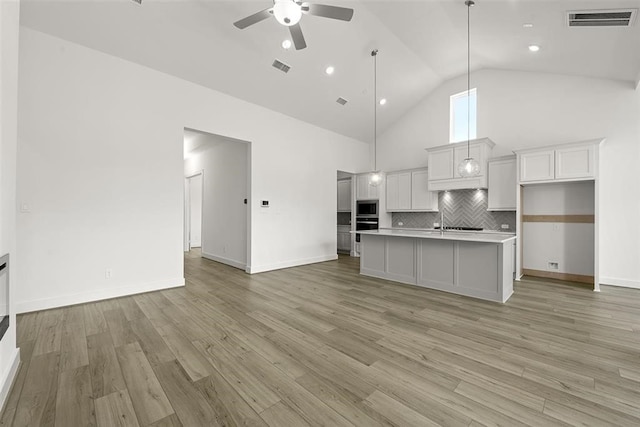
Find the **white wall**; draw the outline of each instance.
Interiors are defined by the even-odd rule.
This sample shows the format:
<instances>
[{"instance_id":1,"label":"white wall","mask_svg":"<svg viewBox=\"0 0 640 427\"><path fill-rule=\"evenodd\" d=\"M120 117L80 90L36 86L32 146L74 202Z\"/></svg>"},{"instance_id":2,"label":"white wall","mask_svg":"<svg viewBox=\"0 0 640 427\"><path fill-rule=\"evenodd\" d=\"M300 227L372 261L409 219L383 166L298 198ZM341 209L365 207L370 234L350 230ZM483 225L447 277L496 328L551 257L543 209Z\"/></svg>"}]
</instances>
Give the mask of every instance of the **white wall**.
<instances>
[{"instance_id":1,"label":"white wall","mask_svg":"<svg viewBox=\"0 0 640 427\"><path fill-rule=\"evenodd\" d=\"M18 202L29 204L31 212L18 215L18 280L22 283L16 294L17 311L34 310L183 284L183 131L185 127L252 142L250 224L252 231L250 267L253 272L335 258L336 170L367 170L368 145L200 86L24 27L20 28L19 132L18 157ZM273 208L262 210L256 205L259 199L270 199ZM112 268L114 277L105 280L105 268Z\"/></svg>"},{"instance_id":2,"label":"white wall","mask_svg":"<svg viewBox=\"0 0 640 427\"><path fill-rule=\"evenodd\" d=\"M247 264L247 227L248 205L244 205L244 199L248 197L247 187L248 176L249 144L238 141L228 141L212 135L208 135L209 141L204 142L210 147L197 155L185 160L185 176L190 175L198 171L204 171L204 189L202 235L202 256L244 269Z\"/></svg>"},{"instance_id":3,"label":"white wall","mask_svg":"<svg viewBox=\"0 0 640 427\"><path fill-rule=\"evenodd\" d=\"M508 154L511 150L593 139L603 137L608 138L600 151L600 282L640 288L640 221L640 177L637 173L637 165L640 161L640 93L630 83L615 81L549 74L491 70L483 70L472 74L472 86L478 87L478 137L490 137L497 145L493 152L495 156ZM441 85L397 123L378 138L379 165L386 171L427 165L425 148L448 143L449 127L449 96L466 89L466 75Z\"/></svg>"},{"instance_id":4,"label":"white wall","mask_svg":"<svg viewBox=\"0 0 640 427\"><path fill-rule=\"evenodd\" d=\"M10 264L9 279L10 283L8 307L10 315L9 319L10 325L0 343L0 411L4 404L19 363L19 351L16 347L15 293L18 288L16 269L18 265L16 254L16 186L15 182L16 170L17 121L18 49L19 1L0 1L0 256L10 253Z\"/></svg>"}]
</instances>

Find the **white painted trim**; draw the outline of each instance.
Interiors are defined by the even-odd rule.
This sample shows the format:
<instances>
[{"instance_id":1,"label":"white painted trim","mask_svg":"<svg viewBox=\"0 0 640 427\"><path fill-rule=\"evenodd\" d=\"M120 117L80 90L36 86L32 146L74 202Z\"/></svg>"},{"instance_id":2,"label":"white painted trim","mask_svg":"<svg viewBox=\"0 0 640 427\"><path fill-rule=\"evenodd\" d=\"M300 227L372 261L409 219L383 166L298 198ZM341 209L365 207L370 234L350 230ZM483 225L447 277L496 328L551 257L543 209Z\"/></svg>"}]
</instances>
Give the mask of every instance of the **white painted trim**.
<instances>
[{"instance_id":1,"label":"white painted trim","mask_svg":"<svg viewBox=\"0 0 640 427\"><path fill-rule=\"evenodd\" d=\"M264 265L255 267L256 266L247 266L246 271L247 273L252 274L274 270L287 268L304 265L335 260L339 259L337 254L332 254L323 256L289 261L280 263Z\"/></svg>"},{"instance_id":2,"label":"white painted trim","mask_svg":"<svg viewBox=\"0 0 640 427\"><path fill-rule=\"evenodd\" d=\"M201 256L204 258L214 261L222 263L237 268L244 270L246 269L246 265L243 263L236 261L232 259L222 257L204 252L201 252Z\"/></svg>"},{"instance_id":3,"label":"white painted trim","mask_svg":"<svg viewBox=\"0 0 640 427\"><path fill-rule=\"evenodd\" d=\"M623 287L629 288L640 289L640 281L624 279L616 278L604 277L600 276L600 285L607 285Z\"/></svg>"},{"instance_id":4,"label":"white painted trim","mask_svg":"<svg viewBox=\"0 0 640 427\"><path fill-rule=\"evenodd\" d=\"M20 349L16 348L12 354L10 364L8 368L3 375L2 380L0 391L0 414L4 410L4 406L10 391L17 376L18 370L20 363Z\"/></svg>"},{"instance_id":5,"label":"white painted trim","mask_svg":"<svg viewBox=\"0 0 640 427\"><path fill-rule=\"evenodd\" d=\"M102 289L88 292L79 293L51 298L38 299L20 302L16 302L15 306L16 313L23 313L85 303L114 298L155 291L184 286L185 282L185 278L176 278L157 281L106 289Z\"/></svg>"}]
</instances>

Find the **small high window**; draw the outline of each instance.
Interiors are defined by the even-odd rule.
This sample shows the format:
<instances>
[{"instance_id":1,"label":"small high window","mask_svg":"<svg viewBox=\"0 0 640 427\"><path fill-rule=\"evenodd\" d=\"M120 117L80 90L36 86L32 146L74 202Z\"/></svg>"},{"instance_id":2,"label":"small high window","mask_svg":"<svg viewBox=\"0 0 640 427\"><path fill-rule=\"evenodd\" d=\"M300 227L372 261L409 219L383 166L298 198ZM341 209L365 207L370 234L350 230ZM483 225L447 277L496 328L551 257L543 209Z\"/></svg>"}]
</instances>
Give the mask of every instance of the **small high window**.
<instances>
[{"instance_id":1,"label":"small high window","mask_svg":"<svg viewBox=\"0 0 640 427\"><path fill-rule=\"evenodd\" d=\"M450 143L458 142L476 138L477 97L476 88L450 96Z\"/></svg>"}]
</instances>

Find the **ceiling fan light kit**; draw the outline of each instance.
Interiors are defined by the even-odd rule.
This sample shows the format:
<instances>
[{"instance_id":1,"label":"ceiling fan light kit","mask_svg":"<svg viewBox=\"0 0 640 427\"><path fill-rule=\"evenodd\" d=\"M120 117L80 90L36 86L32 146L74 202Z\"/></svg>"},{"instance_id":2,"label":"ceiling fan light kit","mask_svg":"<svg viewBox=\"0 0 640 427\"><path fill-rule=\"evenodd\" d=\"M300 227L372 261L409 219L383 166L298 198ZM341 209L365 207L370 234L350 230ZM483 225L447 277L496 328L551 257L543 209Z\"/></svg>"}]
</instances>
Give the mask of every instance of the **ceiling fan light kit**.
<instances>
[{"instance_id":1,"label":"ceiling fan light kit","mask_svg":"<svg viewBox=\"0 0 640 427\"><path fill-rule=\"evenodd\" d=\"M300 20L302 16L302 10L301 5L291 0L275 0L273 8L273 14L278 22L283 25L287 26L291 26L297 24Z\"/></svg>"},{"instance_id":2,"label":"ceiling fan light kit","mask_svg":"<svg viewBox=\"0 0 640 427\"><path fill-rule=\"evenodd\" d=\"M292 0L273 0L273 6L248 16L234 23L237 28L244 29L252 25L267 19L272 16L282 25L288 27L296 50L300 50L307 47L301 28L299 24L303 15L310 15L344 21L351 21L354 12L353 9L327 5L309 3Z\"/></svg>"}]
</instances>

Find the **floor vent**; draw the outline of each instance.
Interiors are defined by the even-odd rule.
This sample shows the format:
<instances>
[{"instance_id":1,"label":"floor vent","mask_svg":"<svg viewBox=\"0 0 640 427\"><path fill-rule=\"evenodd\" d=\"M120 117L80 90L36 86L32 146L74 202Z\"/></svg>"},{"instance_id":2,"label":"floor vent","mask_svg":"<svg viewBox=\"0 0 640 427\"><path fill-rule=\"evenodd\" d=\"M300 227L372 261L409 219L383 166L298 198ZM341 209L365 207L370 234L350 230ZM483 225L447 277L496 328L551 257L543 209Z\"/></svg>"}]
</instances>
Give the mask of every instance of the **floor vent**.
<instances>
[{"instance_id":1,"label":"floor vent","mask_svg":"<svg viewBox=\"0 0 640 427\"><path fill-rule=\"evenodd\" d=\"M569 27L628 27L634 24L638 9L617 9L615 10L594 10L572 11L567 11L567 22Z\"/></svg>"},{"instance_id":2,"label":"floor vent","mask_svg":"<svg viewBox=\"0 0 640 427\"><path fill-rule=\"evenodd\" d=\"M275 68L287 74L291 67L288 65L276 59L275 59L272 65Z\"/></svg>"},{"instance_id":3,"label":"floor vent","mask_svg":"<svg viewBox=\"0 0 640 427\"><path fill-rule=\"evenodd\" d=\"M335 101L339 104L344 106L348 101L344 98L340 97Z\"/></svg>"}]
</instances>

